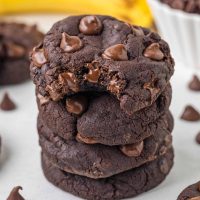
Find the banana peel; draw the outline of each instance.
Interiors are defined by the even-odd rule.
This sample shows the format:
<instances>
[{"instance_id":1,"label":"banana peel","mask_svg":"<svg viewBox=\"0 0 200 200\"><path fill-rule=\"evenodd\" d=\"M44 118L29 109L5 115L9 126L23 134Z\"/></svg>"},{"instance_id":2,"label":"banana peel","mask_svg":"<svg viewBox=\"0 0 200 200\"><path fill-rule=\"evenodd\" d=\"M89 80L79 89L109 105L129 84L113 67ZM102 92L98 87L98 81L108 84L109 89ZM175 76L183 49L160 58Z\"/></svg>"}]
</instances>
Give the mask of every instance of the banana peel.
<instances>
[{"instance_id":1,"label":"banana peel","mask_svg":"<svg viewBox=\"0 0 200 200\"><path fill-rule=\"evenodd\" d=\"M152 23L152 19L150 11L147 5L146 0L98 0L100 1L94 0L37 0L0 0L0 15L28 13L60 13L83 14L99 14L110 15L134 24L149 27L151 27Z\"/></svg>"}]
</instances>

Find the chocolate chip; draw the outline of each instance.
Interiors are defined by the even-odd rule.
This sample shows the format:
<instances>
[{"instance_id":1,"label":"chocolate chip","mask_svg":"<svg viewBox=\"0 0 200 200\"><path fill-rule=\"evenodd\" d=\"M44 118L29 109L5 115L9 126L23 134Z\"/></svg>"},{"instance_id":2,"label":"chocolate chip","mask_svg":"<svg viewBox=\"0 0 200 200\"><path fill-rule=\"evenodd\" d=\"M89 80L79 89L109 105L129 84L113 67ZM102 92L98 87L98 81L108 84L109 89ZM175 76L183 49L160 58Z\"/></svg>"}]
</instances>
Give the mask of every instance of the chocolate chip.
<instances>
[{"instance_id":1,"label":"chocolate chip","mask_svg":"<svg viewBox=\"0 0 200 200\"><path fill-rule=\"evenodd\" d=\"M99 68L97 68L95 69L92 64L88 63L90 64L87 64L87 68L89 68L89 70L88 74L85 75L85 80L86 80L93 83L97 83L101 73L100 72Z\"/></svg>"},{"instance_id":2,"label":"chocolate chip","mask_svg":"<svg viewBox=\"0 0 200 200\"><path fill-rule=\"evenodd\" d=\"M96 144L97 143L93 138L82 136L79 132L76 136L76 140L80 142L82 142L88 144Z\"/></svg>"},{"instance_id":3,"label":"chocolate chip","mask_svg":"<svg viewBox=\"0 0 200 200\"><path fill-rule=\"evenodd\" d=\"M67 88L75 92L78 92L79 90L78 82L74 74L70 72L65 72L61 74L60 74L58 78L60 84L65 85L66 85L69 87Z\"/></svg>"},{"instance_id":4,"label":"chocolate chip","mask_svg":"<svg viewBox=\"0 0 200 200\"><path fill-rule=\"evenodd\" d=\"M159 43L152 43L151 45L146 48L144 52L144 56L153 60L157 60L158 61L163 60L164 56L163 52L160 50L160 46Z\"/></svg>"},{"instance_id":5,"label":"chocolate chip","mask_svg":"<svg viewBox=\"0 0 200 200\"><path fill-rule=\"evenodd\" d=\"M168 148L166 146L162 146L159 151L159 155L163 155L167 152Z\"/></svg>"},{"instance_id":6,"label":"chocolate chip","mask_svg":"<svg viewBox=\"0 0 200 200\"><path fill-rule=\"evenodd\" d=\"M124 154L130 157L136 157L140 156L143 150L144 146L144 142L142 142L144 141L140 142L136 144L132 144L121 146L120 149Z\"/></svg>"},{"instance_id":7,"label":"chocolate chip","mask_svg":"<svg viewBox=\"0 0 200 200\"><path fill-rule=\"evenodd\" d=\"M186 106L184 111L182 115L181 114L181 119L188 121L199 121L200 119L200 115L198 111L193 107L189 105L187 106Z\"/></svg>"},{"instance_id":8,"label":"chocolate chip","mask_svg":"<svg viewBox=\"0 0 200 200\"><path fill-rule=\"evenodd\" d=\"M120 87L119 82L115 79L113 80L111 80L108 87L108 90L112 92L113 93L114 93L118 94L120 91Z\"/></svg>"},{"instance_id":9,"label":"chocolate chip","mask_svg":"<svg viewBox=\"0 0 200 200\"><path fill-rule=\"evenodd\" d=\"M46 55L44 54L46 54L44 50L45 49L40 49L34 48L32 54L32 60L34 65L38 67L43 67L41 66L47 62L47 60Z\"/></svg>"},{"instance_id":10,"label":"chocolate chip","mask_svg":"<svg viewBox=\"0 0 200 200\"><path fill-rule=\"evenodd\" d=\"M86 35L95 35L100 33L102 29L102 24L98 17L94 16L86 16L82 18L80 22L79 27L80 32L84 33Z\"/></svg>"},{"instance_id":11,"label":"chocolate chip","mask_svg":"<svg viewBox=\"0 0 200 200\"><path fill-rule=\"evenodd\" d=\"M196 141L199 145L200 143L200 132L199 132L196 137Z\"/></svg>"},{"instance_id":12,"label":"chocolate chip","mask_svg":"<svg viewBox=\"0 0 200 200\"><path fill-rule=\"evenodd\" d=\"M40 94L37 95L37 96L40 102L40 105L44 105L49 102L49 98L47 97L45 97Z\"/></svg>"},{"instance_id":13,"label":"chocolate chip","mask_svg":"<svg viewBox=\"0 0 200 200\"><path fill-rule=\"evenodd\" d=\"M165 146L167 146L169 149L172 145L172 136L173 135L169 134L165 136L164 140Z\"/></svg>"},{"instance_id":14,"label":"chocolate chip","mask_svg":"<svg viewBox=\"0 0 200 200\"><path fill-rule=\"evenodd\" d=\"M159 166L160 164L160 169L163 174L167 174L169 171L169 166L167 160L164 158L160 161Z\"/></svg>"},{"instance_id":15,"label":"chocolate chip","mask_svg":"<svg viewBox=\"0 0 200 200\"><path fill-rule=\"evenodd\" d=\"M142 29L143 28L132 26L132 31L135 36L144 36L144 33Z\"/></svg>"},{"instance_id":16,"label":"chocolate chip","mask_svg":"<svg viewBox=\"0 0 200 200\"><path fill-rule=\"evenodd\" d=\"M103 54L102 53L103 58L108 59L112 59L118 61L124 61L128 60L127 50L126 49L125 45L121 44L117 44L115 45L114 45L106 49Z\"/></svg>"},{"instance_id":17,"label":"chocolate chip","mask_svg":"<svg viewBox=\"0 0 200 200\"><path fill-rule=\"evenodd\" d=\"M11 100L8 94L9 93L5 93L2 101L0 105L0 108L5 111L10 111L15 109L16 107L15 103Z\"/></svg>"},{"instance_id":18,"label":"chocolate chip","mask_svg":"<svg viewBox=\"0 0 200 200\"><path fill-rule=\"evenodd\" d=\"M191 81L190 81L188 86L190 90L196 91L200 91L200 82L199 78L195 75L194 75Z\"/></svg>"},{"instance_id":19,"label":"chocolate chip","mask_svg":"<svg viewBox=\"0 0 200 200\"><path fill-rule=\"evenodd\" d=\"M65 51L63 52L71 53L77 51L81 49L83 45L82 42L79 37L75 36L71 36L64 32L62 34L61 44L60 42L60 48L61 48Z\"/></svg>"},{"instance_id":20,"label":"chocolate chip","mask_svg":"<svg viewBox=\"0 0 200 200\"><path fill-rule=\"evenodd\" d=\"M78 115L80 115L86 110L88 106L88 102L86 97L81 95L76 95L78 96L74 96L66 99L66 107L68 112Z\"/></svg>"},{"instance_id":21,"label":"chocolate chip","mask_svg":"<svg viewBox=\"0 0 200 200\"><path fill-rule=\"evenodd\" d=\"M17 58L25 56L26 52L25 48L19 45L13 43L9 43L7 44L6 45L6 50L7 56L13 58Z\"/></svg>"},{"instance_id":22,"label":"chocolate chip","mask_svg":"<svg viewBox=\"0 0 200 200\"><path fill-rule=\"evenodd\" d=\"M14 187L8 197L7 200L26 200L19 194L19 190L22 190L22 187L20 186L16 186L18 187Z\"/></svg>"}]
</instances>

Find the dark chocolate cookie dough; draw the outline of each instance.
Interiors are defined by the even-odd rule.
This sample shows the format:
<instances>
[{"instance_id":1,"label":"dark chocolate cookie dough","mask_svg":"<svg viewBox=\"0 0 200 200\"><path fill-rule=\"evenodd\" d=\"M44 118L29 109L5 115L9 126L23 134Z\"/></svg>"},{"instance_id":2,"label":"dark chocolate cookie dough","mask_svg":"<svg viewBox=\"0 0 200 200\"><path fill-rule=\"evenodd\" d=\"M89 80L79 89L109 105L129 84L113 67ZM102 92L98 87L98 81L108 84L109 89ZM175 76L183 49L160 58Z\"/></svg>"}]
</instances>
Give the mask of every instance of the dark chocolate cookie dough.
<instances>
[{"instance_id":1,"label":"dark chocolate cookie dough","mask_svg":"<svg viewBox=\"0 0 200 200\"><path fill-rule=\"evenodd\" d=\"M200 182L198 182L194 184L189 186L181 192L181 193L177 199L178 200L199 200L200 198Z\"/></svg>"},{"instance_id":2,"label":"dark chocolate cookie dough","mask_svg":"<svg viewBox=\"0 0 200 200\"><path fill-rule=\"evenodd\" d=\"M29 58L29 53L35 45L37 45L43 38L43 34L38 31L36 26L29 26L24 24L0 22L0 78L0 85L14 84L22 82L28 79L29 79L30 75L29 66L30 65Z\"/></svg>"},{"instance_id":3,"label":"dark chocolate cookie dough","mask_svg":"<svg viewBox=\"0 0 200 200\"><path fill-rule=\"evenodd\" d=\"M153 161L138 168L127 171L108 178L101 179L97 180L73 174L67 173L54 166L44 154L42 156L42 165L44 173L47 179L55 185L63 190L71 193L84 199L93 200L114 200L132 197L136 196L153 188L160 184L165 178L171 169L173 164L173 150L171 149L164 155Z\"/></svg>"},{"instance_id":4,"label":"dark chocolate cookie dough","mask_svg":"<svg viewBox=\"0 0 200 200\"><path fill-rule=\"evenodd\" d=\"M164 91L152 105L137 112L130 116L120 109L119 101L109 94L102 94L96 96L88 95L84 94L84 96L87 100L87 103L83 102L83 95L76 96L76 100L74 97L70 97L62 101L56 102L46 99L38 95L38 105L42 119L46 125L48 127L65 139L70 139L75 137L78 131L80 137L90 140L93 143L99 143L107 145L114 145L136 143L151 135L154 133L159 123L159 117L168 111L171 100L171 96L172 92L169 84ZM80 99L82 102L80 105ZM78 103L79 107L76 107Z\"/></svg>"},{"instance_id":5,"label":"dark chocolate cookie dough","mask_svg":"<svg viewBox=\"0 0 200 200\"><path fill-rule=\"evenodd\" d=\"M168 83L174 71L174 62L170 54L170 50L166 42L161 39L159 35L148 30L140 27L133 26L108 16L81 16L72 16L56 23L46 35L42 44L38 46L32 53L31 75L39 93L45 97L49 97L56 102L64 97L78 92L89 91L106 91L112 94L120 100L120 105L123 110L130 115L143 108L151 105L162 92Z\"/></svg>"},{"instance_id":6,"label":"dark chocolate cookie dough","mask_svg":"<svg viewBox=\"0 0 200 200\"><path fill-rule=\"evenodd\" d=\"M156 132L151 136L143 141L129 145L121 146L107 146L99 144L85 144L79 141L73 140L67 141L63 139L54 133L49 129L45 127L40 117L38 119L38 130L40 142L43 151L54 164L65 171L68 172L97 179L111 176L137 167L143 164L156 159L157 157L166 153L168 149L172 147L172 137L170 132L166 129L162 127L158 128Z\"/></svg>"}]
</instances>

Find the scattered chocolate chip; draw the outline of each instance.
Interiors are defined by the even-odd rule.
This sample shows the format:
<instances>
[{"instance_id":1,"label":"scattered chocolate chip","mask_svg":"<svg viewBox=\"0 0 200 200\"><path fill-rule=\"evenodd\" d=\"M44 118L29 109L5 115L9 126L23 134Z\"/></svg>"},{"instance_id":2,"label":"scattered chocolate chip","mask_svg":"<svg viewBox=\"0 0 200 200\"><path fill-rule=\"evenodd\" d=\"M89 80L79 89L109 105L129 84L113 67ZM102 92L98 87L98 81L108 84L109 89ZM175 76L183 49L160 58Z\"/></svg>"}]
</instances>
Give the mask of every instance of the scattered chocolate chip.
<instances>
[{"instance_id":1,"label":"scattered chocolate chip","mask_svg":"<svg viewBox=\"0 0 200 200\"><path fill-rule=\"evenodd\" d=\"M86 35L92 35L99 34L101 32L102 28L102 24L98 17L94 16L86 16L82 18L80 22L79 27L80 32L84 33Z\"/></svg>"},{"instance_id":2,"label":"scattered chocolate chip","mask_svg":"<svg viewBox=\"0 0 200 200\"><path fill-rule=\"evenodd\" d=\"M196 91L200 91L200 80L199 79L195 74L192 79L189 83L188 86L190 90Z\"/></svg>"},{"instance_id":3,"label":"scattered chocolate chip","mask_svg":"<svg viewBox=\"0 0 200 200\"><path fill-rule=\"evenodd\" d=\"M11 100L8 94L9 93L5 93L2 101L0 105L0 108L5 111L10 111L15 109L16 107L15 103Z\"/></svg>"},{"instance_id":4,"label":"scattered chocolate chip","mask_svg":"<svg viewBox=\"0 0 200 200\"><path fill-rule=\"evenodd\" d=\"M151 59L156 60L158 61L163 60L164 56L163 52L160 50L160 46L159 43L152 43L151 45L146 48L144 52L144 56Z\"/></svg>"},{"instance_id":5,"label":"scattered chocolate chip","mask_svg":"<svg viewBox=\"0 0 200 200\"><path fill-rule=\"evenodd\" d=\"M93 83L97 83L101 73L100 72L99 68L97 68L95 69L92 64L88 63L90 64L87 64L87 66L89 69L88 75L87 73L85 76L85 80L86 80Z\"/></svg>"},{"instance_id":6,"label":"scattered chocolate chip","mask_svg":"<svg viewBox=\"0 0 200 200\"><path fill-rule=\"evenodd\" d=\"M196 141L199 145L200 143L200 132L199 132L196 137ZM200 191L200 190L199 189L199 191Z\"/></svg>"},{"instance_id":7,"label":"scattered chocolate chip","mask_svg":"<svg viewBox=\"0 0 200 200\"><path fill-rule=\"evenodd\" d=\"M41 66L47 62L47 60L44 49L39 49L35 48L33 49L32 58L33 64L38 67L43 67Z\"/></svg>"},{"instance_id":8,"label":"scattered chocolate chip","mask_svg":"<svg viewBox=\"0 0 200 200\"><path fill-rule=\"evenodd\" d=\"M65 85L67 85L69 89L75 92L78 92L79 91L78 82L74 74L70 72L63 72L65 73L60 74L58 78L60 84Z\"/></svg>"},{"instance_id":9,"label":"scattered chocolate chip","mask_svg":"<svg viewBox=\"0 0 200 200\"><path fill-rule=\"evenodd\" d=\"M77 141L82 142L88 144L96 144L97 142L92 138L83 136L79 133L77 133L76 138Z\"/></svg>"},{"instance_id":10,"label":"scattered chocolate chip","mask_svg":"<svg viewBox=\"0 0 200 200\"><path fill-rule=\"evenodd\" d=\"M160 165L160 169L163 174L167 174L169 171L169 166L167 161L165 158L161 160L159 164Z\"/></svg>"},{"instance_id":11,"label":"scattered chocolate chip","mask_svg":"<svg viewBox=\"0 0 200 200\"><path fill-rule=\"evenodd\" d=\"M125 45L121 44L117 44L115 45L114 45L106 49L103 54L102 53L103 58L108 59L112 59L118 61L124 61L128 60L127 50L126 49Z\"/></svg>"},{"instance_id":12,"label":"scattered chocolate chip","mask_svg":"<svg viewBox=\"0 0 200 200\"><path fill-rule=\"evenodd\" d=\"M6 46L6 50L7 56L13 58L17 58L25 56L26 52L25 48L19 45L12 43L7 43Z\"/></svg>"},{"instance_id":13,"label":"scattered chocolate chip","mask_svg":"<svg viewBox=\"0 0 200 200\"><path fill-rule=\"evenodd\" d=\"M61 48L65 51L63 52L71 53L77 51L81 49L83 45L82 42L79 37L75 36L71 36L64 32L62 34L61 44L60 42L60 48Z\"/></svg>"},{"instance_id":14,"label":"scattered chocolate chip","mask_svg":"<svg viewBox=\"0 0 200 200\"><path fill-rule=\"evenodd\" d=\"M186 106L184 111L182 115L181 114L181 119L188 121L199 121L200 119L200 115L198 111L193 107L189 105L187 106Z\"/></svg>"},{"instance_id":15,"label":"scattered chocolate chip","mask_svg":"<svg viewBox=\"0 0 200 200\"><path fill-rule=\"evenodd\" d=\"M144 143L143 141L136 144L132 144L126 145L120 147L121 151L126 155L130 157L136 157L140 156L141 152L142 153L144 147Z\"/></svg>"},{"instance_id":16,"label":"scattered chocolate chip","mask_svg":"<svg viewBox=\"0 0 200 200\"><path fill-rule=\"evenodd\" d=\"M66 99L66 107L68 112L78 115L82 114L87 108L88 106L88 102L86 97L81 95L77 95Z\"/></svg>"},{"instance_id":17,"label":"scattered chocolate chip","mask_svg":"<svg viewBox=\"0 0 200 200\"><path fill-rule=\"evenodd\" d=\"M19 194L19 190L22 190L22 187L20 186L16 186L18 187L14 187L8 197L7 200L26 200Z\"/></svg>"},{"instance_id":18,"label":"scattered chocolate chip","mask_svg":"<svg viewBox=\"0 0 200 200\"><path fill-rule=\"evenodd\" d=\"M37 96L40 102L40 105L43 105L49 102L49 98L47 97L45 97L40 94L37 95Z\"/></svg>"}]
</instances>

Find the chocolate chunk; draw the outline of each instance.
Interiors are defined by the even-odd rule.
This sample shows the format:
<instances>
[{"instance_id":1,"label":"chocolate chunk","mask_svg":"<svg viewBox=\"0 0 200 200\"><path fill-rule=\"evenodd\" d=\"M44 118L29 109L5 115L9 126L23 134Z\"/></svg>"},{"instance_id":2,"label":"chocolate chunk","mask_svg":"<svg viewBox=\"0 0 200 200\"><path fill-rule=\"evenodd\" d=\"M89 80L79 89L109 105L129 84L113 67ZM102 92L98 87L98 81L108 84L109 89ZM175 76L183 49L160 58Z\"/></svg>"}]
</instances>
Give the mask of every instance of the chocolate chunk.
<instances>
[{"instance_id":1,"label":"chocolate chunk","mask_svg":"<svg viewBox=\"0 0 200 200\"><path fill-rule=\"evenodd\" d=\"M45 49L40 49L34 48L33 51L32 56L32 60L35 66L40 67L38 68L43 67L41 66L47 62L47 60L46 55L44 54L46 54L44 50Z\"/></svg>"},{"instance_id":2,"label":"chocolate chunk","mask_svg":"<svg viewBox=\"0 0 200 200\"><path fill-rule=\"evenodd\" d=\"M115 45L114 45L106 49L103 54L102 53L103 58L108 59L110 59L118 61L124 61L128 60L127 50L126 49L125 45L121 44L117 44Z\"/></svg>"},{"instance_id":3,"label":"chocolate chunk","mask_svg":"<svg viewBox=\"0 0 200 200\"><path fill-rule=\"evenodd\" d=\"M169 171L170 170L169 167L168 163L166 159L162 159L159 164L160 164L160 169L163 174L167 174Z\"/></svg>"},{"instance_id":4,"label":"chocolate chunk","mask_svg":"<svg viewBox=\"0 0 200 200\"><path fill-rule=\"evenodd\" d=\"M82 18L80 22L79 27L80 32L84 33L86 35L93 35L93 34L95 35L101 32L102 28L102 24L98 17L94 16L86 16Z\"/></svg>"},{"instance_id":5,"label":"chocolate chunk","mask_svg":"<svg viewBox=\"0 0 200 200\"><path fill-rule=\"evenodd\" d=\"M79 37L75 36L71 36L64 32L62 34L61 44L60 42L60 48L61 48L65 51L63 52L71 53L77 51L81 49L83 45L82 42Z\"/></svg>"},{"instance_id":6,"label":"chocolate chunk","mask_svg":"<svg viewBox=\"0 0 200 200\"><path fill-rule=\"evenodd\" d=\"M200 132L199 132L196 137L196 141L199 145L200 143ZM200 190L199 189L199 191L200 191Z\"/></svg>"},{"instance_id":7,"label":"chocolate chunk","mask_svg":"<svg viewBox=\"0 0 200 200\"><path fill-rule=\"evenodd\" d=\"M7 56L13 58L17 58L25 56L26 50L25 52L25 48L19 45L12 43L8 43L7 42L6 47Z\"/></svg>"},{"instance_id":8,"label":"chocolate chunk","mask_svg":"<svg viewBox=\"0 0 200 200\"><path fill-rule=\"evenodd\" d=\"M76 138L77 141L82 142L88 144L96 144L97 142L92 138L83 136L79 133L77 133Z\"/></svg>"},{"instance_id":9,"label":"chocolate chunk","mask_svg":"<svg viewBox=\"0 0 200 200\"><path fill-rule=\"evenodd\" d=\"M22 190L22 187L20 186L16 186L16 188L15 186L9 195L7 199L8 200L26 200L19 194L19 190Z\"/></svg>"},{"instance_id":10,"label":"chocolate chunk","mask_svg":"<svg viewBox=\"0 0 200 200\"><path fill-rule=\"evenodd\" d=\"M200 91L200 82L199 78L195 75L194 75L191 81L190 81L188 86L190 90L196 91Z\"/></svg>"},{"instance_id":11,"label":"chocolate chunk","mask_svg":"<svg viewBox=\"0 0 200 200\"><path fill-rule=\"evenodd\" d=\"M87 64L87 68L89 68L89 73L85 75L85 80L86 80L93 83L97 83L101 73L99 69L100 68L97 68L95 69L92 64L88 63L90 64Z\"/></svg>"},{"instance_id":12,"label":"chocolate chunk","mask_svg":"<svg viewBox=\"0 0 200 200\"><path fill-rule=\"evenodd\" d=\"M135 144L126 145L121 147L120 148L122 152L126 155L130 157L136 157L140 156L140 155L143 150L144 146L144 142L142 140L142 142Z\"/></svg>"},{"instance_id":13,"label":"chocolate chunk","mask_svg":"<svg viewBox=\"0 0 200 200\"><path fill-rule=\"evenodd\" d=\"M200 119L200 115L198 111L193 107L189 105L187 106L186 107L182 115L181 114L181 119L188 121L199 121Z\"/></svg>"},{"instance_id":14,"label":"chocolate chunk","mask_svg":"<svg viewBox=\"0 0 200 200\"><path fill-rule=\"evenodd\" d=\"M5 93L2 101L0 105L0 108L5 111L10 111L15 109L16 107L15 103L11 100L8 94L9 93Z\"/></svg>"},{"instance_id":15,"label":"chocolate chunk","mask_svg":"<svg viewBox=\"0 0 200 200\"><path fill-rule=\"evenodd\" d=\"M146 48L144 52L144 56L151 59L156 60L158 61L163 60L164 56L163 52L160 50L160 46L159 43L152 43L151 45Z\"/></svg>"},{"instance_id":16,"label":"chocolate chunk","mask_svg":"<svg viewBox=\"0 0 200 200\"><path fill-rule=\"evenodd\" d=\"M78 115L82 114L87 108L88 104L87 98L86 97L81 95L76 95L78 96L74 96L66 99L66 107L68 112Z\"/></svg>"},{"instance_id":17,"label":"chocolate chunk","mask_svg":"<svg viewBox=\"0 0 200 200\"><path fill-rule=\"evenodd\" d=\"M40 102L40 105L43 105L49 102L49 98L47 97L45 97L40 94L37 95L37 96Z\"/></svg>"},{"instance_id":18,"label":"chocolate chunk","mask_svg":"<svg viewBox=\"0 0 200 200\"><path fill-rule=\"evenodd\" d=\"M74 74L70 72L65 72L61 74L60 74L58 78L60 84L65 85L67 85L69 89L75 92L78 92L79 90L78 82Z\"/></svg>"}]
</instances>

